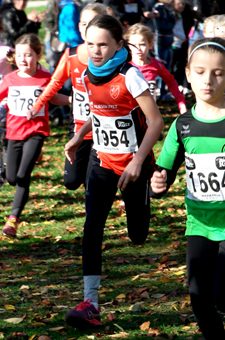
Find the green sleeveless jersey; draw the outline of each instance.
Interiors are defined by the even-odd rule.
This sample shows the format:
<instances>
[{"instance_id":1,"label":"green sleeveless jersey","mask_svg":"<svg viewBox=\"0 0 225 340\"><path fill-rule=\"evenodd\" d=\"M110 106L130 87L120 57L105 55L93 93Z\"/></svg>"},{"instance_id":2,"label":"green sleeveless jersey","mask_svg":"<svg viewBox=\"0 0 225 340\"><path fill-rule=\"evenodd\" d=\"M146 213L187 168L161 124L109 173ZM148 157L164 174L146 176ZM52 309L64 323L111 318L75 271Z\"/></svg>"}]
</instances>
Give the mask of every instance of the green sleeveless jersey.
<instances>
[{"instance_id":1,"label":"green sleeveless jersey","mask_svg":"<svg viewBox=\"0 0 225 340\"><path fill-rule=\"evenodd\" d=\"M194 106L192 109L177 118L172 124L157 162L160 167L170 170L172 170L175 163L180 164L185 161L187 187L186 189L185 200L187 212L187 222L186 235L196 235L205 237L211 240L218 241L225 240L225 117L215 120L204 120L196 116Z\"/></svg>"}]
</instances>

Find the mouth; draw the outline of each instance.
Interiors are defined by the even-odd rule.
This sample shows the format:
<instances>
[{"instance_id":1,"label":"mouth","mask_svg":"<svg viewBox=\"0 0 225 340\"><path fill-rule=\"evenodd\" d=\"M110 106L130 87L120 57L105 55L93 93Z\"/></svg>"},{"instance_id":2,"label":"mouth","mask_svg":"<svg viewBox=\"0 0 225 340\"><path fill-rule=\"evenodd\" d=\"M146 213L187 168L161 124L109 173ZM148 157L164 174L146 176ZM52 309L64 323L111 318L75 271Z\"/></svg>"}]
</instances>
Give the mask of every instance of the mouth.
<instances>
[{"instance_id":1,"label":"mouth","mask_svg":"<svg viewBox=\"0 0 225 340\"><path fill-rule=\"evenodd\" d=\"M98 57L94 57L92 58L94 62L99 62L103 59L99 57Z\"/></svg>"},{"instance_id":2,"label":"mouth","mask_svg":"<svg viewBox=\"0 0 225 340\"><path fill-rule=\"evenodd\" d=\"M212 93L212 89L204 89L202 90L204 94L208 94Z\"/></svg>"}]
</instances>

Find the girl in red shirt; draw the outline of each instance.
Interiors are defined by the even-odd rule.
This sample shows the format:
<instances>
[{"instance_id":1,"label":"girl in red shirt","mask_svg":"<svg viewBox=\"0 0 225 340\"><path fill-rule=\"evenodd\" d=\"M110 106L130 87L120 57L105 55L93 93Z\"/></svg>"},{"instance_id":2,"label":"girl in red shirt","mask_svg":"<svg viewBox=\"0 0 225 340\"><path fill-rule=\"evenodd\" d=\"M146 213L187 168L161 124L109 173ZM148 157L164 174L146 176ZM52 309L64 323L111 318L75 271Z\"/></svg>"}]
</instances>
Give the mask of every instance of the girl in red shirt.
<instances>
[{"instance_id":1,"label":"girl in red shirt","mask_svg":"<svg viewBox=\"0 0 225 340\"><path fill-rule=\"evenodd\" d=\"M6 138L8 139L6 176L10 185L16 186L16 190L13 203L11 214L7 220L3 229L3 234L12 237L16 237L18 223L20 215L28 199L31 172L40 153L45 137L49 136L48 109L48 105L45 105L36 117L30 121L31 116L27 115L27 112L35 102L50 80L51 74L42 70L37 66L41 56L42 45L38 37L34 34L25 34L18 38L15 45L15 62L18 69L6 75L3 79L0 90L0 101L7 97L9 112L8 110L6 121ZM57 94L51 102L56 105L63 105L68 104L68 97Z\"/></svg>"},{"instance_id":2,"label":"girl in red shirt","mask_svg":"<svg viewBox=\"0 0 225 340\"><path fill-rule=\"evenodd\" d=\"M154 36L151 31L148 27L142 24L137 23L130 27L125 34L125 38L128 42L132 55L132 59L131 64L135 66L142 72L149 84L151 93L156 99L155 92L156 87L156 83L155 78L160 76L174 97L178 105L180 113L183 113L187 111L184 97L179 90L178 85L174 77L166 68L162 63L154 58L148 58L149 49L152 48Z\"/></svg>"}]
</instances>

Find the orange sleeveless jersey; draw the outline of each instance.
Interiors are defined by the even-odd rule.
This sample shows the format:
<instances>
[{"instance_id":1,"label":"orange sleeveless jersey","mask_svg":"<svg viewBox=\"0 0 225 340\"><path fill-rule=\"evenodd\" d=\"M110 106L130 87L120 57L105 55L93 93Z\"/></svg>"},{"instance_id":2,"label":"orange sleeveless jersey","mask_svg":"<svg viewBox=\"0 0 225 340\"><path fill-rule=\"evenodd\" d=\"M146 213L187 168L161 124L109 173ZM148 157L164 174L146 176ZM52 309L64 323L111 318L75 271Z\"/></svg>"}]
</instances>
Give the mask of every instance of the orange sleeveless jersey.
<instances>
[{"instance_id":1,"label":"orange sleeveless jersey","mask_svg":"<svg viewBox=\"0 0 225 340\"><path fill-rule=\"evenodd\" d=\"M33 108L39 111L42 107L48 101L61 89L63 85L68 79L71 75L71 79L73 88L73 114L75 125L75 133L79 130L88 119L90 113L89 108L88 97L85 88L81 79L82 72L87 68L87 65L80 62L79 58L78 60L79 45L76 50L75 54L70 55L70 48L66 49L57 66L48 87L46 89L41 95L38 99L36 103ZM91 132L86 135L84 139L92 139L92 134Z\"/></svg>"},{"instance_id":2,"label":"orange sleeveless jersey","mask_svg":"<svg viewBox=\"0 0 225 340\"><path fill-rule=\"evenodd\" d=\"M88 94L92 120L93 149L97 150L97 155L100 160L100 165L105 168L114 170L113 171L120 176L128 164L133 158L137 150L143 139L147 126L145 116L139 107L137 102L134 97L127 88L127 84L139 78L138 85L134 83L135 89L135 97L140 95L149 87L140 71L126 63L118 75L109 82L102 85L93 85L88 78L86 72L84 72L83 78ZM134 80L134 72L137 76Z\"/></svg>"}]
</instances>

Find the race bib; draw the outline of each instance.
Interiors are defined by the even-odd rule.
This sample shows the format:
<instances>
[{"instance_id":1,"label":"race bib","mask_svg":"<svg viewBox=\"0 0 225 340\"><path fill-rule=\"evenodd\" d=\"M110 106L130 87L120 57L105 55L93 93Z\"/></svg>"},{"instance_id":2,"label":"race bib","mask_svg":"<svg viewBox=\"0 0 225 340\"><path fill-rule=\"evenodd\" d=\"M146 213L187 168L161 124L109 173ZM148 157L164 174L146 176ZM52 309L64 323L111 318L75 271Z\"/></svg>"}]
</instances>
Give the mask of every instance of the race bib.
<instances>
[{"instance_id":1,"label":"race bib","mask_svg":"<svg viewBox=\"0 0 225 340\"><path fill-rule=\"evenodd\" d=\"M134 123L130 114L125 117L108 117L92 114L92 132L94 144L93 148L94 148L98 151L109 153L123 154L136 152L138 149L137 141L134 127Z\"/></svg>"},{"instance_id":2,"label":"race bib","mask_svg":"<svg viewBox=\"0 0 225 340\"><path fill-rule=\"evenodd\" d=\"M156 81L148 81L149 87L150 92L156 102Z\"/></svg>"},{"instance_id":3,"label":"race bib","mask_svg":"<svg viewBox=\"0 0 225 340\"><path fill-rule=\"evenodd\" d=\"M87 121L89 117L90 113L88 96L86 92L83 92L73 88L73 113L74 119L76 119L82 121Z\"/></svg>"},{"instance_id":4,"label":"race bib","mask_svg":"<svg viewBox=\"0 0 225 340\"><path fill-rule=\"evenodd\" d=\"M9 87L8 98L8 105L10 114L17 116L27 117L27 111L30 110L35 103L37 99L44 89L45 88L37 88L37 86L23 86L17 87L11 86ZM44 116L45 114L45 106L43 106L39 113L38 112L37 116Z\"/></svg>"},{"instance_id":5,"label":"race bib","mask_svg":"<svg viewBox=\"0 0 225 340\"><path fill-rule=\"evenodd\" d=\"M123 5L125 6L125 12L128 13L138 13L138 4L136 3L131 3Z\"/></svg>"},{"instance_id":6,"label":"race bib","mask_svg":"<svg viewBox=\"0 0 225 340\"><path fill-rule=\"evenodd\" d=\"M187 198L194 200L209 201L225 201L225 153L205 154L190 154L185 153L186 178L187 184Z\"/></svg>"}]
</instances>

